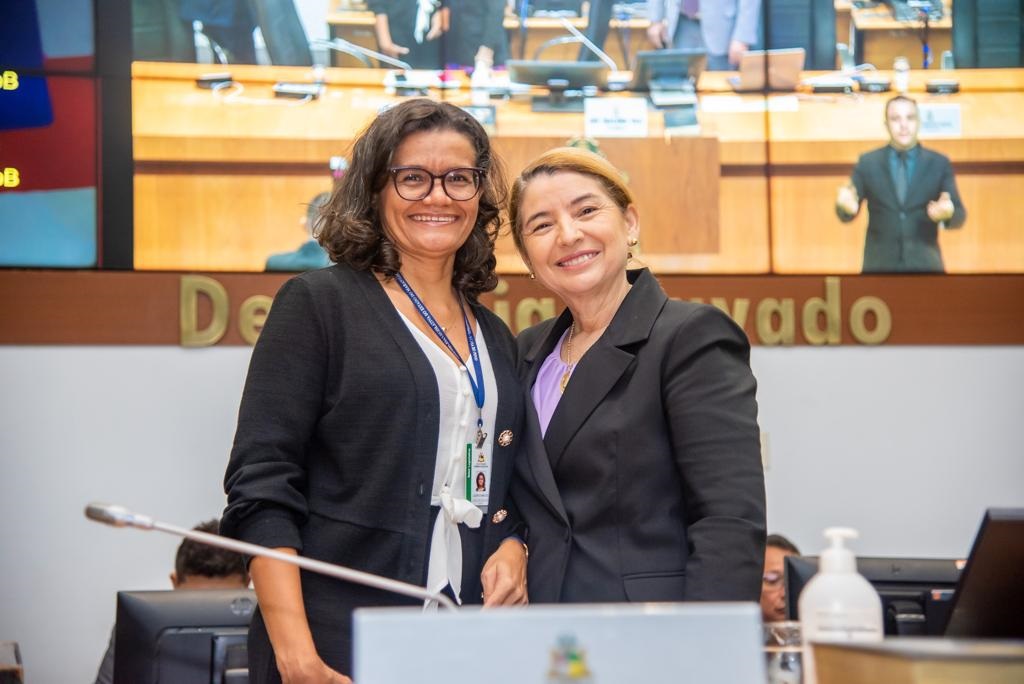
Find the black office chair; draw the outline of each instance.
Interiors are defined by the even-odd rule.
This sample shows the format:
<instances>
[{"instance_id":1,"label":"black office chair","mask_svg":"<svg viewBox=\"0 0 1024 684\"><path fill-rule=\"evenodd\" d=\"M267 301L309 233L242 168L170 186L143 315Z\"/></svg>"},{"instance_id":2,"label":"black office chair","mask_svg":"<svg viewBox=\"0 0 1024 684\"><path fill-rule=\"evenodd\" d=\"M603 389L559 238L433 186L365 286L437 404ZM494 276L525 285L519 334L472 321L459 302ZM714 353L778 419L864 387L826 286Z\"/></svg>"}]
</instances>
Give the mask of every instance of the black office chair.
<instances>
[{"instance_id":1,"label":"black office chair","mask_svg":"<svg viewBox=\"0 0 1024 684\"><path fill-rule=\"evenodd\" d=\"M762 15L763 23L762 27L763 43L767 49L804 48L806 52L805 70L832 70L836 68L836 41L834 0L772 0L763 4Z\"/></svg>"},{"instance_id":2,"label":"black office chair","mask_svg":"<svg viewBox=\"0 0 1024 684\"><path fill-rule=\"evenodd\" d=\"M313 58L309 42L295 7L294 0L250 0L250 6L257 25L261 31L271 63L275 65L313 66Z\"/></svg>"},{"instance_id":3,"label":"black office chair","mask_svg":"<svg viewBox=\"0 0 1024 684\"><path fill-rule=\"evenodd\" d=\"M133 59L145 61L196 62L195 44L191 26L179 18L176 0L132 0L132 27Z\"/></svg>"},{"instance_id":4,"label":"black office chair","mask_svg":"<svg viewBox=\"0 0 1024 684\"><path fill-rule=\"evenodd\" d=\"M954 2L952 14L952 45L955 68L966 68L1024 67L1024 0L990 0L984 3L972 2Z\"/></svg>"}]
</instances>

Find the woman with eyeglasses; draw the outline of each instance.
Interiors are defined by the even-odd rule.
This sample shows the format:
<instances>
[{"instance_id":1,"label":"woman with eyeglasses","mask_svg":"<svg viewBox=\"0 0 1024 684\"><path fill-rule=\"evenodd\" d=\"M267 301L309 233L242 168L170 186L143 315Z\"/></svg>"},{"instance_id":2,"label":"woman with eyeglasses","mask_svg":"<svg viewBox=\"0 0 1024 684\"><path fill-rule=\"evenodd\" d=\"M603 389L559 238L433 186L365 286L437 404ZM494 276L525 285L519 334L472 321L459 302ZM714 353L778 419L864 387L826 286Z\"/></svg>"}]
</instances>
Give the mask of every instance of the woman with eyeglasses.
<instances>
[{"instance_id":1,"label":"woman with eyeglasses","mask_svg":"<svg viewBox=\"0 0 1024 684\"><path fill-rule=\"evenodd\" d=\"M225 483L228 499L221 530L229 536L426 587L461 602L504 605L526 603L525 546L515 534L517 517L504 501L522 428L523 399L514 371L514 340L505 325L478 302L478 295L496 287L494 248L504 176L483 129L471 116L449 104L417 98L382 112L355 141L348 171L324 209L318 238L336 265L297 276L281 287L253 352ZM358 606L407 605L415 600L309 573L272 559L254 558L250 569L260 605L249 632L249 659L252 682L347 682L351 671L351 613Z\"/></svg>"},{"instance_id":2,"label":"woman with eyeglasses","mask_svg":"<svg viewBox=\"0 0 1024 684\"><path fill-rule=\"evenodd\" d=\"M648 269L627 269L640 236L640 213L620 172L605 159L583 149L563 148L549 151L528 164L512 186L509 215L514 241L535 279L567 303L562 314L519 334L519 373L530 395L525 452L517 463L512 495L528 529L531 602L628 602L718 600L757 601L760 592L765 540L765 499L755 396L756 384L749 365L749 340L726 314L710 306L670 299Z\"/></svg>"}]
</instances>

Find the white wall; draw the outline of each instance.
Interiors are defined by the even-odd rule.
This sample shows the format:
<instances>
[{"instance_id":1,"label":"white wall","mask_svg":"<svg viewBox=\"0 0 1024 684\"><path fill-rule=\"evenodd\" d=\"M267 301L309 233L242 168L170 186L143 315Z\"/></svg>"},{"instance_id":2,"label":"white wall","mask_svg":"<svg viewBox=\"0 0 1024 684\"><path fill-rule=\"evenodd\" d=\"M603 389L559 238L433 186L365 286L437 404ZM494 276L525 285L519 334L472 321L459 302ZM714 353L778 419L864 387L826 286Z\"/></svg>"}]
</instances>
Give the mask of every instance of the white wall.
<instances>
[{"instance_id":1,"label":"white wall","mask_svg":"<svg viewBox=\"0 0 1024 684\"><path fill-rule=\"evenodd\" d=\"M29 681L39 684L91 681L113 622L116 590L166 588L177 540L161 533L109 528L86 521L81 510L92 499L119 503L183 527L219 514L223 504L221 483L249 353L247 348L191 350L169 347L0 347L0 640L20 641ZM986 505L1024 506L1024 465L1017 432L1024 412L1024 348L844 348L754 349L753 364L760 383L761 422L769 441L768 493L770 530L785 532L809 552L818 549L820 527L839 523L859 527L863 537L855 548L861 555L964 556Z\"/></svg>"}]
</instances>

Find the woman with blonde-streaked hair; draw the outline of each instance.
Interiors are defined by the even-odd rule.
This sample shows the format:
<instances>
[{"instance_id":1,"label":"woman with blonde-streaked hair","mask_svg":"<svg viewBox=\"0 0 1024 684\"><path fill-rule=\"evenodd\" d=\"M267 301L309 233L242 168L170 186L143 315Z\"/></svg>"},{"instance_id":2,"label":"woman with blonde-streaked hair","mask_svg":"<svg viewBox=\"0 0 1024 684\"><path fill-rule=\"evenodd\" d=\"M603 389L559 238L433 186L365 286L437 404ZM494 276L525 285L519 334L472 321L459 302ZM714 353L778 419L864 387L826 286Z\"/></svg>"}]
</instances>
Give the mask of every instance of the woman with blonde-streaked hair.
<instances>
[{"instance_id":1,"label":"woman with blonde-streaked hair","mask_svg":"<svg viewBox=\"0 0 1024 684\"><path fill-rule=\"evenodd\" d=\"M757 601L760 595L765 539L765 505L754 380L749 365L749 342L741 329L715 307L669 299L648 269L627 269L640 237L640 213L620 172L607 160L583 149L559 148L542 154L523 170L512 186L508 209L514 241L533 277L568 305L560 315L519 334L519 375L530 396L527 409L527 453L517 461L511 494L529 530L528 576L531 602L581 602L723 600Z\"/></svg>"}]
</instances>

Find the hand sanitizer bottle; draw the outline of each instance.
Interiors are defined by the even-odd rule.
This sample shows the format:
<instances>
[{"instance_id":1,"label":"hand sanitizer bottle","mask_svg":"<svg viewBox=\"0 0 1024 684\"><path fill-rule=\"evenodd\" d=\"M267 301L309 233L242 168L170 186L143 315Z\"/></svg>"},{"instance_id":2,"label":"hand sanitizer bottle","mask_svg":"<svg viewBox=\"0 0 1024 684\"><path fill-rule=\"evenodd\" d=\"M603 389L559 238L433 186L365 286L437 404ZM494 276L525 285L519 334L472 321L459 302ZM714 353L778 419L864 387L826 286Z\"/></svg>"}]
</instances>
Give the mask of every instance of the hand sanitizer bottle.
<instances>
[{"instance_id":1,"label":"hand sanitizer bottle","mask_svg":"<svg viewBox=\"0 0 1024 684\"><path fill-rule=\"evenodd\" d=\"M877 642L883 639L883 621L881 600L871 584L856 571L856 557L844 544L844 540L857 538L857 532L849 528L829 528L824 531L825 537L830 540L831 546L822 552L817 573L801 592L798 605L803 643L804 684L817 684L813 650L815 642Z\"/></svg>"}]
</instances>

